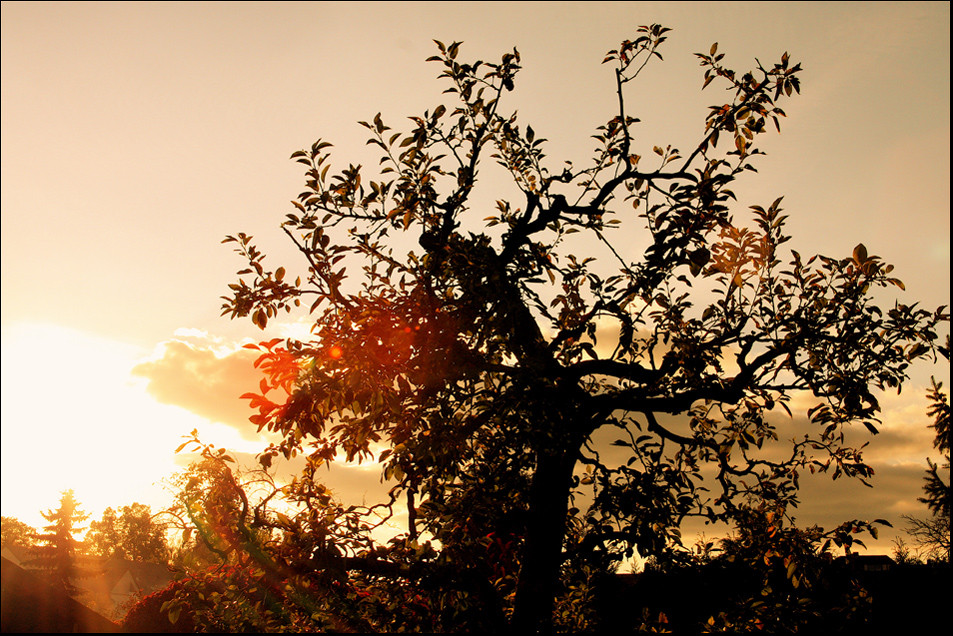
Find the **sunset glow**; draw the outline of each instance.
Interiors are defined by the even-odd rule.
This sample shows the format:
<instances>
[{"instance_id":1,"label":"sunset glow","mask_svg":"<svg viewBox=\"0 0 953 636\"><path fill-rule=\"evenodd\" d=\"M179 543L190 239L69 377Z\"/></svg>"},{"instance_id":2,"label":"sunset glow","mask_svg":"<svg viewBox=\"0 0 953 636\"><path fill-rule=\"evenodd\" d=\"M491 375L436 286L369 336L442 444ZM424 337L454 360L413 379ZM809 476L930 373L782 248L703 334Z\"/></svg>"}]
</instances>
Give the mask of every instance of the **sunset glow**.
<instances>
[{"instance_id":1,"label":"sunset glow","mask_svg":"<svg viewBox=\"0 0 953 636\"><path fill-rule=\"evenodd\" d=\"M138 353L135 347L55 326L24 324L3 329L2 480L4 515L9 508L31 523L40 523L39 510L55 506L61 491L71 487L87 511L101 510L108 506L137 500L156 505L163 501L162 490L152 483L177 468L169 451L178 434L169 423L177 421L184 427L199 420L183 410L156 404L129 374Z\"/></svg>"},{"instance_id":2,"label":"sunset glow","mask_svg":"<svg viewBox=\"0 0 953 636\"><path fill-rule=\"evenodd\" d=\"M138 501L159 510L169 502L162 481L196 457L172 452L194 428L204 442L231 449L248 465L273 438L257 430L246 394L264 392L256 344L290 337L317 341L306 309L270 320L266 329L220 316L222 297L243 262L220 241L229 233L248 231L291 280L308 272L279 227L303 181L303 172L287 157L320 137L333 143L335 165L367 163L366 130L354 123L382 110L395 127L442 99L437 66L425 63L436 38L463 40L472 55L487 59L518 46L525 66L512 106L546 138L552 166L591 157L593 131L612 111L611 72L598 62L639 23L659 22L672 27L664 66L647 71L643 92L632 95L641 152L651 156L654 144L693 140L708 107L725 96L701 91L702 79L693 53L718 41L734 60L770 59L786 50L806 68L803 96L789 107L782 135L772 133L759 173L739 182L737 214L782 195L796 251L847 256L858 242L894 265L907 290L883 301L918 302L929 308L950 304L949 157L949 5L945 3L872 3L861 12L848 3L723 4L719 3L250 3L3 3L2 255L2 513L38 527L67 487L94 519L105 509ZM926 511L918 501L927 457L934 458L924 396L932 374L949 387L949 365L918 365L903 392L882 394L884 426L878 436L853 431L876 470L875 488L805 477L799 521L825 524L849 516L890 518ZM326 477L336 495L358 503L386 492L375 463L339 462ZM398 365L427 330L397 323L381 339L380 352ZM470 212L478 219L494 213L495 174L487 170ZM373 354L329 339L313 345L334 361ZM291 387L293 368L267 398L280 402ZM867 544L877 552L890 552L894 530ZM644 252L646 237L634 237L624 246L634 254ZM362 281L360 265L349 266L347 285ZM797 419L811 404L792 404Z\"/></svg>"}]
</instances>

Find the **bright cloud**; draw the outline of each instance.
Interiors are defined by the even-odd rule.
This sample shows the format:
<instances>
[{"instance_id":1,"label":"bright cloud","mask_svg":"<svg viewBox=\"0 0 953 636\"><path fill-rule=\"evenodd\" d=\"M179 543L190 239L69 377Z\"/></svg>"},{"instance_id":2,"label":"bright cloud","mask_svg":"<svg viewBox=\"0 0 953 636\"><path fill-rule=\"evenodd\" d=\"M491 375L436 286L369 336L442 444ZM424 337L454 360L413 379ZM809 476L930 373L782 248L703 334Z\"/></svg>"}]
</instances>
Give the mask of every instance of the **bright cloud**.
<instances>
[{"instance_id":1,"label":"bright cloud","mask_svg":"<svg viewBox=\"0 0 953 636\"><path fill-rule=\"evenodd\" d=\"M135 347L58 326L21 324L3 329L2 408L3 434L2 457L2 501L4 514L16 516L31 524L42 524L38 511L56 507L61 490L72 488L86 511L95 514L108 506L123 505L135 501L160 506L165 494L157 482L175 468L171 455L182 435L203 422L200 418L178 409L157 404L128 375L141 351Z\"/></svg>"},{"instance_id":2,"label":"bright cloud","mask_svg":"<svg viewBox=\"0 0 953 636\"><path fill-rule=\"evenodd\" d=\"M147 391L157 402L179 406L209 420L233 427L247 440L260 440L261 436L247 419L252 413L247 402L238 397L244 393L257 390L262 374L253 367L258 354L250 350L216 344L203 338L198 345L178 339L162 343L150 359L132 368L133 375L147 380Z\"/></svg>"},{"instance_id":3,"label":"bright cloud","mask_svg":"<svg viewBox=\"0 0 953 636\"><path fill-rule=\"evenodd\" d=\"M258 386L258 376L253 366L254 352L216 342L193 330L177 332L205 344L191 344L179 339L164 343L143 362L143 351L137 347L60 326L24 323L3 328L2 405L3 436L2 455L2 514L17 517L34 526L44 523L38 512L56 507L61 490L72 488L84 509L96 518L104 508L138 501L161 509L169 497L161 480L189 462L191 455L174 455L174 450L194 428L203 442L254 455L266 444L247 421L248 407L237 396Z\"/></svg>"}]
</instances>

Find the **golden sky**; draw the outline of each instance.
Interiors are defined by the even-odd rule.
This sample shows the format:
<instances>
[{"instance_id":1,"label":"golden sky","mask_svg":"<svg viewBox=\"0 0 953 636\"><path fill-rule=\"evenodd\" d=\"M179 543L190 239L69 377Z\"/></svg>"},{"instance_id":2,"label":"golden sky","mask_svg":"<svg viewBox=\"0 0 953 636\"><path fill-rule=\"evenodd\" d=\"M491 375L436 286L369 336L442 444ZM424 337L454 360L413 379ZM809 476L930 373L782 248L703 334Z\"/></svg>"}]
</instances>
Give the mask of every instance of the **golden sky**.
<instances>
[{"instance_id":1,"label":"golden sky","mask_svg":"<svg viewBox=\"0 0 953 636\"><path fill-rule=\"evenodd\" d=\"M335 144L337 163L369 163L365 130L354 123L380 112L391 127L441 102L432 39L464 41L461 56L490 60L517 46L524 65L509 103L549 144L552 166L589 157L594 129L613 115L612 74L601 58L642 24L658 22L673 29L662 51L666 62L650 67L628 93L628 110L640 119L637 144L687 147L699 137L708 105L721 99L712 88L701 93L702 76L693 54L715 43L737 69L757 58L770 65L786 50L803 66L802 95L788 102L781 135L771 135L759 172L738 185L739 210L783 196L794 250L844 257L860 242L892 264L907 287L900 302L921 301L926 308L949 304L950 274L950 35L949 3L465 3L2 3L2 511L39 525L38 510L55 507L60 490L71 487L89 512L137 501L160 506L163 494L156 482L176 468L172 450L195 427L205 440L253 454L261 446L236 396L258 385L243 339L263 337L252 325L220 319L220 300L240 263L220 241L226 234L247 231L276 262L290 253L277 226L302 185L302 174L287 157L320 137ZM871 440L868 456L878 470L873 491L819 480L805 482L800 521L831 524L835 519L926 513L916 502L931 441L923 394L931 373L949 384L949 366L919 367L901 396L884 397L884 432ZM377 474L358 467L342 467L333 480L342 496L358 498L375 488ZM302 324L277 324L273 335L301 331ZM484 184L486 199L494 200L493 182ZM876 544L888 551L892 532Z\"/></svg>"}]
</instances>

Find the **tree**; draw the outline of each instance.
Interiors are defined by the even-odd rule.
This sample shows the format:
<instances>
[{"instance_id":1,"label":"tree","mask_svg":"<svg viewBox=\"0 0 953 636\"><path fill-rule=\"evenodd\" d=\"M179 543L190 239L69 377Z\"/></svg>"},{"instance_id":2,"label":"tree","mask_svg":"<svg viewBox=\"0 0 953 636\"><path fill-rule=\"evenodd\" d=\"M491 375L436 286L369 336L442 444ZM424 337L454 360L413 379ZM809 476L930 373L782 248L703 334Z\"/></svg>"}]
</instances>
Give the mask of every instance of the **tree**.
<instances>
[{"instance_id":1,"label":"tree","mask_svg":"<svg viewBox=\"0 0 953 636\"><path fill-rule=\"evenodd\" d=\"M832 543L849 551L856 544L864 545L857 537L860 532L867 531L877 538L877 528L870 523L853 521L828 531L815 527L801 529L785 522L786 514L782 509L757 508L746 511L739 519L737 534L721 541L722 553L713 562L728 576L720 582L721 596L729 595L706 621L710 631L743 632L762 630L772 633L816 633L852 633L869 618L871 600L867 591L852 577L846 565L835 569L830 548Z\"/></svg>"},{"instance_id":2,"label":"tree","mask_svg":"<svg viewBox=\"0 0 953 636\"><path fill-rule=\"evenodd\" d=\"M2 516L2 547L13 547L13 546L30 548L36 545L37 541L37 530L14 517Z\"/></svg>"},{"instance_id":3,"label":"tree","mask_svg":"<svg viewBox=\"0 0 953 636\"><path fill-rule=\"evenodd\" d=\"M73 596L77 591L72 581L85 574L84 570L77 566L77 555L80 544L73 535L83 529L77 525L88 519L89 514L82 512L72 490L67 490L62 493L58 509L41 513L50 524L44 527L44 532L38 536L39 544L36 549L37 556L29 562L39 569L47 571L53 583Z\"/></svg>"},{"instance_id":4,"label":"tree","mask_svg":"<svg viewBox=\"0 0 953 636\"><path fill-rule=\"evenodd\" d=\"M105 510L101 520L91 522L87 540L91 552L103 556L110 557L114 556L130 560L163 563L168 562L169 550L166 540L164 526L155 522L150 507L139 503L120 508L119 514L111 507Z\"/></svg>"},{"instance_id":5,"label":"tree","mask_svg":"<svg viewBox=\"0 0 953 636\"><path fill-rule=\"evenodd\" d=\"M294 630L373 631L353 608L369 594L329 577L314 565L340 558L337 547L358 548L357 541L370 548L370 539L362 539L370 529L362 518L332 501L329 491L312 479L295 481L279 487L267 470L242 471L225 451L201 444L193 430L192 438L179 448L195 444L202 456L175 479L176 503L166 511L183 535L183 545L175 561L188 574L143 607L135 608L136 615L149 616L159 608L154 600L162 598L162 609L178 630L180 616L185 616L185 624L209 631L255 631ZM292 519L283 512L272 511L267 504L281 494L282 508L287 513L300 501L307 501L303 512ZM388 624L398 624L392 616Z\"/></svg>"},{"instance_id":6,"label":"tree","mask_svg":"<svg viewBox=\"0 0 953 636\"><path fill-rule=\"evenodd\" d=\"M175 500L174 504L161 513L169 520L170 528L180 533L181 541L173 557L175 564L188 570L199 570L211 564L233 563L235 555L235 545L243 545L243 533L254 534L247 528L250 522L248 496L244 489L252 486L252 481L241 481L228 465L234 461L222 448L217 453L206 448L201 459L192 463L173 479L171 486ZM197 431L192 431L193 441ZM180 451L188 442L179 446Z\"/></svg>"},{"instance_id":7,"label":"tree","mask_svg":"<svg viewBox=\"0 0 953 636\"><path fill-rule=\"evenodd\" d=\"M623 596L617 590L603 607L605 624L599 625L599 631L611 632L650 631L653 627L676 633L746 632L759 631L770 633L855 633L870 618L871 600L846 562L836 562L830 547L855 542L858 532L872 527L850 523L829 531L814 527L803 529L794 526L783 509L759 506L749 509L739 516L737 529L721 541L698 540L694 561L674 566L667 564L647 566Z\"/></svg>"},{"instance_id":8,"label":"tree","mask_svg":"<svg viewBox=\"0 0 953 636\"><path fill-rule=\"evenodd\" d=\"M306 168L306 185L281 227L301 257L305 273L295 279L284 266L271 270L247 233L225 238L247 262L224 300L223 315L249 318L261 329L282 313L304 305L314 323L312 340L263 341L258 365L265 373L259 392L248 394L257 425L282 436L259 457L266 467L276 457L306 453L312 463L377 459L392 487L388 510L405 501L409 521L403 551L430 537L427 555L409 568L406 552L338 549L344 571L386 576L395 586L425 579L446 590L477 581L463 605L480 608L466 629L548 630L566 566L581 562L608 568L634 553L670 561L684 554L678 528L687 517L735 523L752 507L796 506L799 475L808 470L866 480L873 472L844 440L844 429L859 424L876 433L879 408L875 390L900 387L913 360L935 355L937 326L949 316L900 302L882 310L871 297L877 287L903 287L888 264L859 244L848 256L807 258L780 250L787 240L780 198L736 221L731 184L756 166L759 139L771 122L780 131L781 101L800 91L800 67L785 54L776 64L738 73L726 67L716 45L699 55L705 85L720 83L728 94L709 109L699 141L684 153L668 145L639 154L624 89L658 53L668 30L655 24L608 53L603 63L613 64L617 100L612 117L596 131L594 158L582 168L568 161L554 168L544 154L546 140L503 108L521 64L516 50L497 63L459 61L460 43L437 43L436 61L457 104L427 110L406 133L392 131L379 114L363 124L380 155L380 176L368 178L360 165L332 173L328 142L321 140L291 157ZM798 391L815 396L802 437L784 445L777 424ZM475 194L502 173L511 176L513 199L503 187L490 217ZM593 440L613 430L626 457L613 461ZM631 249L639 235L646 241L640 255ZM275 401L267 394L279 388L290 396ZM441 566L458 574L437 577Z\"/></svg>"},{"instance_id":9,"label":"tree","mask_svg":"<svg viewBox=\"0 0 953 636\"><path fill-rule=\"evenodd\" d=\"M907 532L928 559L950 562L951 533L950 510L951 499L950 466L950 408L948 396L942 392L942 385L932 378L932 388L928 395L931 405L928 410L928 414L934 420L931 426L935 430L934 448L945 456L945 462L941 467L929 459L923 488L925 495L917 500L927 505L932 514L931 518L923 519L911 516L903 516L907 522ZM945 346L940 352L949 360L949 336ZM940 469L947 473L946 481L939 473Z\"/></svg>"}]
</instances>

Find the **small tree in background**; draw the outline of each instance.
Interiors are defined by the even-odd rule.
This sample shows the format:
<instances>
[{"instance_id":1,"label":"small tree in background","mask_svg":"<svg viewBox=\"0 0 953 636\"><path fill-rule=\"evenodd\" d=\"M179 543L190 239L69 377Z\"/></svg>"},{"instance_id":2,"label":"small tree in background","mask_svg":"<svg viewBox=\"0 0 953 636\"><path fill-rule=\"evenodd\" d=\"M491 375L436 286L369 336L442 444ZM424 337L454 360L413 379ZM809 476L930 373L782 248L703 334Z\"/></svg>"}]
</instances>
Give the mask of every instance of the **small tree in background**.
<instances>
[{"instance_id":1,"label":"small tree in background","mask_svg":"<svg viewBox=\"0 0 953 636\"><path fill-rule=\"evenodd\" d=\"M84 529L78 525L87 519L89 515L81 511L71 489L63 492L57 509L41 513L49 523L38 536L38 545L35 550L36 557L29 562L32 566L47 572L51 581L71 595L75 595L77 590L72 581L88 573L77 565L77 561L80 544L73 536Z\"/></svg>"},{"instance_id":2,"label":"small tree in background","mask_svg":"<svg viewBox=\"0 0 953 636\"><path fill-rule=\"evenodd\" d=\"M29 548L34 547L37 543L38 533L36 529L21 521L14 517L3 516L2 521L0 526L2 534L2 547L18 547Z\"/></svg>"},{"instance_id":3,"label":"small tree in background","mask_svg":"<svg viewBox=\"0 0 953 636\"><path fill-rule=\"evenodd\" d=\"M932 387L928 395L931 405L928 410L928 414L934 420L931 426L935 430L934 448L946 457L941 467L929 459L923 488L925 495L917 500L927 505L933 516L926 519L905 515L908 533L917 547L921 557L931 560L951 562L951 516L950 449L950 407L948 395L942 391L942 385L933 378ZM949 360L949 336L946 345L940 352ZM946 480L940 475L940 471L946 471Z\"/></svg>"},{"instance_id":4,"label":"small tree in background","mask_svg":"<svg viewBox=\"0 0 953 636\"><path fill-rule=\"evenodd\" d=\"M119 514L111 507L105 510L100 521L91 521L86 541L89 551L93 554L109 557L114 556L135 561L144 561L158 563L166 563L169 558L169 548L166 541L164 526L155 522L150 507L139 503L133 503L120 509Z\"/></svg>"}]
</instances>

